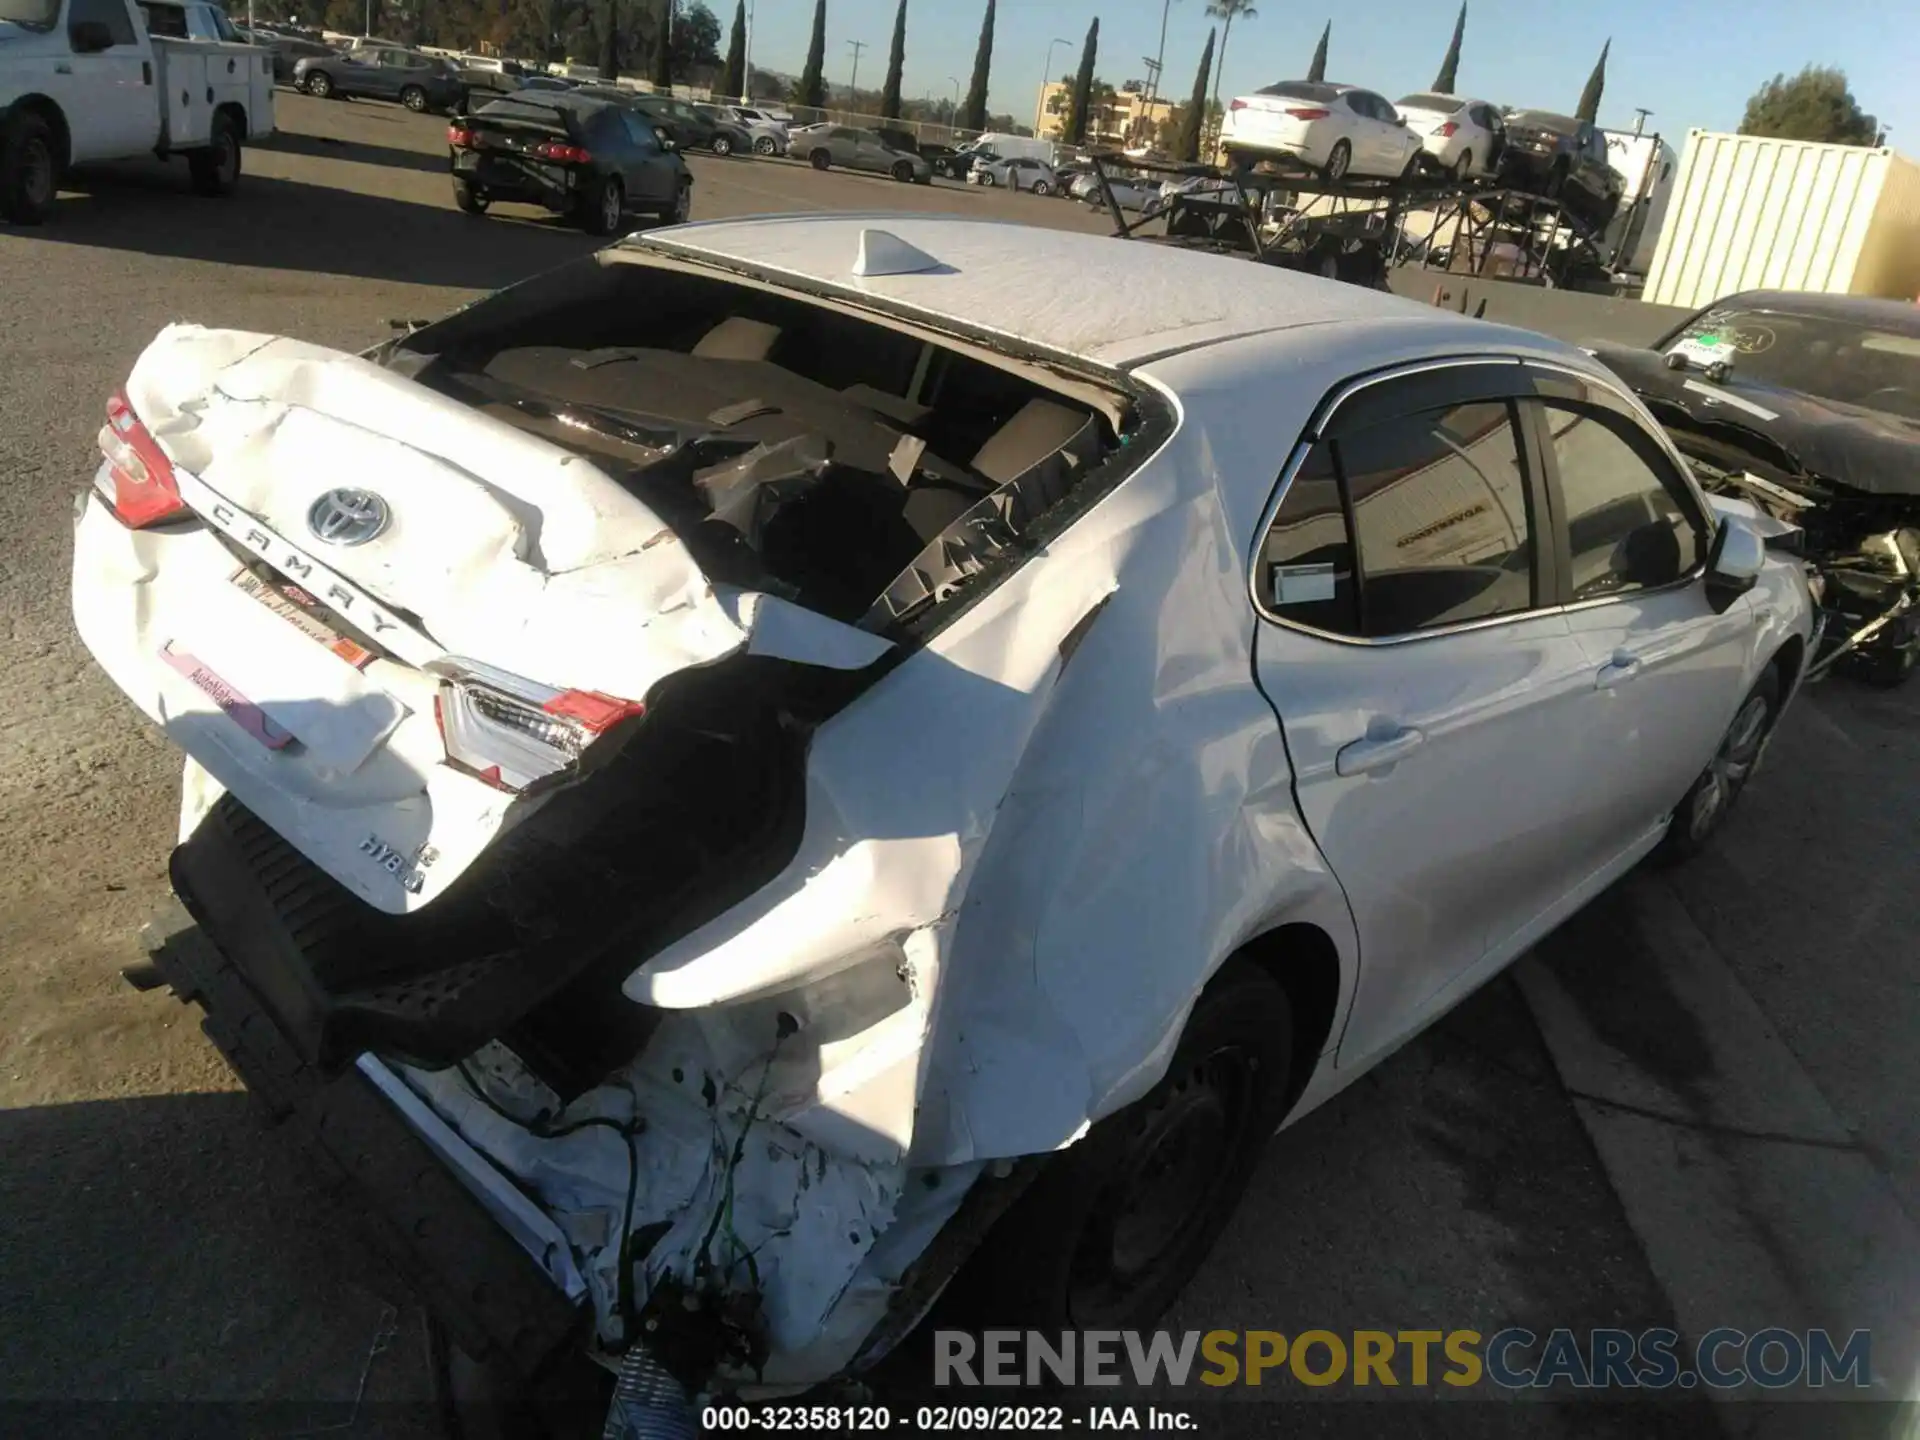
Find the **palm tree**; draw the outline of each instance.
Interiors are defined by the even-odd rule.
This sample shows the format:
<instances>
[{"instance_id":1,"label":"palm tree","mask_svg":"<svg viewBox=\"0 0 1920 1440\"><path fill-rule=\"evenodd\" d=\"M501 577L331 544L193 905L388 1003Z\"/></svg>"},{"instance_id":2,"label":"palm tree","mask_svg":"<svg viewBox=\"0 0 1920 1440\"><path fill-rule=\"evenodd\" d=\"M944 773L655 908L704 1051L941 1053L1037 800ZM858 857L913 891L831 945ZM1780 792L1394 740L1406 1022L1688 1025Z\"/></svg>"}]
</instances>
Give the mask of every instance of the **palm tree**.
<instances>
[{"instance_id":1,"label":"palm tree","mask_svg":"<svg viewBox=\"0 0 1920 1440\"><path fill-rule=\"evenodd\" d=\"M1218 64L1215 71L1213 83L1213 102L1217 107L1218 101L1220 76L1225 67L1227 46L1233 21L1237 18L1255 19L1258 13L1251 0L1208 0L1205 13L1210 17L1219 19L1223 22Z\"/></svg>"}]
</instances>

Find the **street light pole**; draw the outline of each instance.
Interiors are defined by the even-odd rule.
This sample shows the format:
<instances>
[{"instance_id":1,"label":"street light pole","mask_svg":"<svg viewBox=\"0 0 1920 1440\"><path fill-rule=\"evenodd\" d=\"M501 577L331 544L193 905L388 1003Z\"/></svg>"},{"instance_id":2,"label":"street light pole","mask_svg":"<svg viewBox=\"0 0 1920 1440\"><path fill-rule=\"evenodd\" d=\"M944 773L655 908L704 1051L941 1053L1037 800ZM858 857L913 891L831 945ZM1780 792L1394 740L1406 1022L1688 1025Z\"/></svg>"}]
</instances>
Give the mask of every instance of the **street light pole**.
<instances>
[{"instance_id":1,"label":"street light pole","mask_svg":"<svg viewBox=\"0 0 1920 1440\"><path fill-rule=\"evenodd\" d=\"M746 22L743 67L741 82L743 94L741 98L750 101L752 96L751 83L751 63L754 16L754 7L752 0L748 0L746 12Z\"/></svg>"},{"instance_id":2,"label":"street light pole","mask_svg":"<svg viewBox=\"0 0 1920 1440\"><path fill-rule=\"evenodd\" d=\"M1159 43L1154 64L1149 96L1150 101L1158 98L1158 80L1163 67L1165 42L1170 8L1172 0L1163 0L1163 15Z\"/></svg>"},{"instance_id":3,"label":"street light pole","mask_svg":"<svg viewBox=\"0 0 1920 1440\"><path fill-rule=\"evenodd\" d=\"M1042 85L1039 97L1036 103L1036 116L1034 128L1036 135L1041 131L1047 89L1052 83L1051 58L1057 46L1072 44L1069 40L1054 38L1049 44L1043 69Z\"/></svg>"}]
</instances>

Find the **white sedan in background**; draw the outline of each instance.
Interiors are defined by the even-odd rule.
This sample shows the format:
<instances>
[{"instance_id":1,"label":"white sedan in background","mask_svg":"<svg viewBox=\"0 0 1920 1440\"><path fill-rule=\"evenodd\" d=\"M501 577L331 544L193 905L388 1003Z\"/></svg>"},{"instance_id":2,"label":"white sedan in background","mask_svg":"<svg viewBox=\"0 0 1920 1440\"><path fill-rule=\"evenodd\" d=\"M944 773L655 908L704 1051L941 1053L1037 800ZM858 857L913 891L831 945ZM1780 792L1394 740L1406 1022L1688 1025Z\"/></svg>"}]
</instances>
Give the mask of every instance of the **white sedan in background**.
<instances>
[{"instance_id":1,"label":"white sedan in background","mask_svg":"<svg viewBox=\"0 0 1920 1440\"><path fill-rule=\"evenodd\" d=\"M1225 117L1221 142L1231 167L1249 165L1261 159L1290 159L1319 171L1326 180L1337 181L1350 177L1396 177L1412 173L1424 152L1421 140L1383 96L1351 85L1288 81L1231 100Z\"/></svg>"},{"instance_id":2,"label":"white sedan in background","mask_svg":"<svg viewBox=\"0 0 1920 1440\"><path fill-rule=\"evenodd\" d=\"M1684 858L1713 838L1800 680L1813 622L1805 574L1744 516L1712 505L1641 402L1573 345L1272 266L1091 236L924 215L760 217L646 231L357 356L289 338L170 325L111 399L75 536L73 614L92 656L190 759L171 880L182 901L154 960L246 1080L343 1177L332 1188L467 1351L531 1374L572 1345L628 1367L658 1354L689 1390L821 1382L879 1358L964 1260L1004 1319L1042 1329L1151 1329L1224 1229L1269 1135L1342 1091L1656 849ZM757 1348L698 1347L739 1329Z\"/></svg>"},{"instance_id":3,"label":"white sedan in background","mask_svg":"<svg viewBox=\"0 0 1920 1440\"><path fill-rule=\"evenodd\" d=\"M970 182L979 185L1029 191L1034 194L1044 196L1058 194L1064 186L1052 167L1035 158L1015 156L990 160L976 159L967 175Z\"/></svg>"},{"instance_id":4,"label":"white sedan in background","mask_svg":"<svg viewBox=\"0 0 1920 1440\"><path fill-rule=\"evenodd\" d=\"M1403 97L1395 107L1414 135L1420 140L1430 164L1461 179L1495 174L1506 140L1506 126L1498 107L1486 101L1433 93L1420 93Z\"/></svg>"}]
</instances>

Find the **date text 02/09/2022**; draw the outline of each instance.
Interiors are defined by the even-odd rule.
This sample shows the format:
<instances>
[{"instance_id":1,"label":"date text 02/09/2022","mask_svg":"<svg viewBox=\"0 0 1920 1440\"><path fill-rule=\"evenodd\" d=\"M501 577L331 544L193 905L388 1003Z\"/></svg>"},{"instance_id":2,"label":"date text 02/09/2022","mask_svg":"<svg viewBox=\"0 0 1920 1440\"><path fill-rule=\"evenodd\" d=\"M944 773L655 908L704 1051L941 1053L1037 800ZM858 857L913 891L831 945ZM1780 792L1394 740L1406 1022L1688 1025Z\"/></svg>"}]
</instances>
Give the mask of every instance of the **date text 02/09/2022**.
<instances>
[{"instance_id":1,"label":"date text 02/09/2022","mask_svg":"<svg viewBox=\"0 0 1920 1440\"><path fill-rule=\"evenodd\" d=\"M917 1434L962 1433L1002 1434L1031 1432L1104 1431L1194 1432L1198 1424L1187 1410L1122 1404L1073 1407L1057 1405L924 1405L897 1412L884 1405L774 1405L762 1406L706 1406L701 1413L702 1433L875 1433L892 1431Z\"/></svg>"}]
</instances>

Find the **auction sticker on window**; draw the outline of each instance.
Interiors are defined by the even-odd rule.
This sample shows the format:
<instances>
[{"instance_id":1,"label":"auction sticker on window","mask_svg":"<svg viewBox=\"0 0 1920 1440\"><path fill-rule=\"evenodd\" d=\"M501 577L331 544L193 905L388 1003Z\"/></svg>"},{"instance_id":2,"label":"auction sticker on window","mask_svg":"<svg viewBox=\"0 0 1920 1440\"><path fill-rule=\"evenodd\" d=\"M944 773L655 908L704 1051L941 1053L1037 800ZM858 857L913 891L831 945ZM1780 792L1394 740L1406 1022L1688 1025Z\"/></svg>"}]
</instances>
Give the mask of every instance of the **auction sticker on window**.
<instances>
[{"instance_id":1,"label":"auction sticker on window","mask_svg":"<svg viewBox=\"0 0 1920 1440\"><path fill-rule=\"evenodd\" d=\"M1677 340L1667 353L1684 357L1690 364L1702 367L1716 363L1734 361L1738 352L1733 337L1727 334L1710 331L1684 336Z\"/></svg>"}]
</instances>

